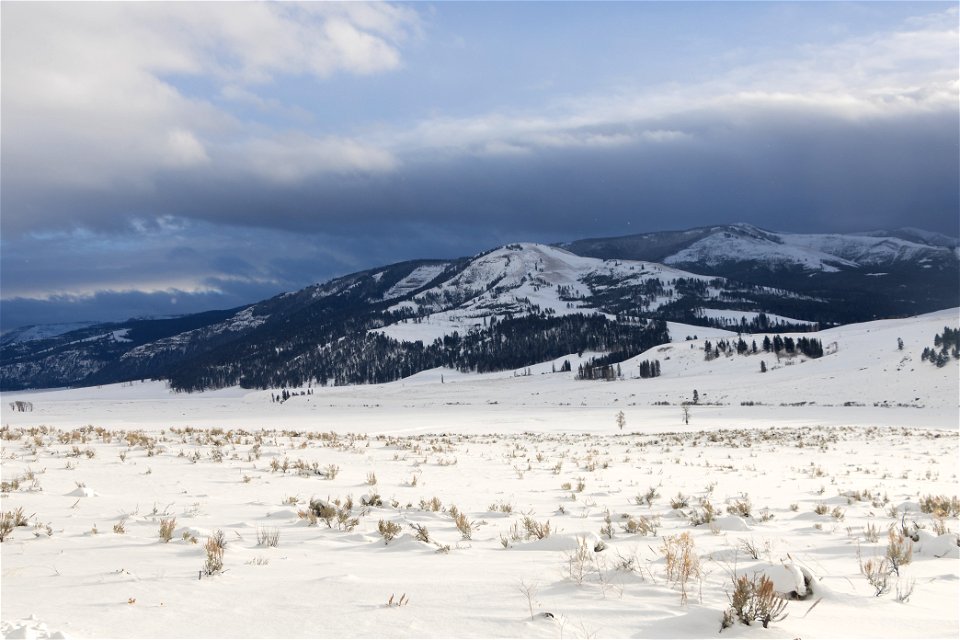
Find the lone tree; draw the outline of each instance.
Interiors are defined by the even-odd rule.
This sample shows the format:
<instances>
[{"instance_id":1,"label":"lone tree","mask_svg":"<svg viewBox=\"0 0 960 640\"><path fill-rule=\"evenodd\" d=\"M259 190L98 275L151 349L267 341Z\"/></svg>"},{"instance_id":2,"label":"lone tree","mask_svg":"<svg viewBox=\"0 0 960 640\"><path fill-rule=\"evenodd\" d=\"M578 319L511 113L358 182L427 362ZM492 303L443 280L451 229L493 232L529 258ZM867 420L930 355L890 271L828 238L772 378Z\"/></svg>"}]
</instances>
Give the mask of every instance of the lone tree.
<instances>
[{"instance_id":1,"label":"lone tree","mask_svg":"<svg viewBox=\"0 0 960 640\"><path fill-rule=\"evenodd\" d=\"M689 425L689 420L690 414L689 405L685 404L682 407L682 412L683 418L685 425Z\"/></svg>"},{"instance_id":2,"label":"lone tree","mask_svg":"<svg viewBox=\"0 0 960 640\"><path fill-rule=\"evenodd\" d=\"M626 423L626 419L624 414L621 409L616 416L616 423L620 430L622 431Z\"/></svg>"},{"instance_id":3,"label":"lone tree","mask_svg":"<svg viewBox=\"0 0 960 640\"><path fill-rule=\"evenodd\" d=\"M760 372L762 373L764 373L768 370L764 361L761 361L760 364Z\"/></svg>"}]
</instances>

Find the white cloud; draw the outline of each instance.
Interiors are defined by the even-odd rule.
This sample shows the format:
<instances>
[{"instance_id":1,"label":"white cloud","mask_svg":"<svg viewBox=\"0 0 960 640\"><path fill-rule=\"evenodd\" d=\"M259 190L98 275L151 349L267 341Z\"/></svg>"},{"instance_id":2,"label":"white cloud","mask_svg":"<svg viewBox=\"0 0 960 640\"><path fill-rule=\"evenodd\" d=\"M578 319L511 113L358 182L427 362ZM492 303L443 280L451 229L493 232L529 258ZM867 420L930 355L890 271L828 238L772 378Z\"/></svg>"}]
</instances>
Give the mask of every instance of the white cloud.
<instances>
[{"instance_id":1,"label":"white cloud","mask_svg":"<svg viewBox=\"0 0 960 640\"><path fill-rule=\"evenodd\" d=\"M156 172L214 165L226 155L222 151L264 133L251 133L251 127L209 101L184 95L169 78L171 74L194 77L223 86L225 97L253 101L256 95L247 88L281 75L302 75L323 79L335 73L366 74L388 71L401 65L400 44L419 32L418 13L408 8L374 4L309 3L304 5L281 3L4 3L2 27L3 136L4 188L13 194L65 187L104 191L119 189L151 190ZM340 139L307 145L297 141L286 157L304 157L308 165L298 173L306 176L317 170L381 170L392 162L386 153L370 149L369 144ZM298 172L283 161L274 173L295 176ZM281 106L266 101L260 106L276 109ZM19 215L8 209L4 217Z\"/></svg>"},{"instance_id":2,"label":"white cloud","mask_svg":"<svg viewBox=\"0 0 960 640\"><path fill-rule=\"evenodd\" d=\"M396 161L390 153L372 146L368 146L351 139L333 136L321 138L300 134L291 134L283 136L245 140L229 151L236 164L236 169L249 172L273 182L294 183L321 173L372 172L390 171L396 167Z\"/></svg>"},{"instance_id":3,"label":"white cloud","mask_svg":"<svg viewBox=\"0 0 960 640\"><path fill-rule=\"evenodd\" d=\"M463 117L432 117L380 142L397 153L433 151L447 154L516 155L561 148L612 147L653 142L665 144L695 139L696 134L675 123L691 120L749 124L750 118L776 118L778 114L801 114L846 120L893 118L912 114L958 110L958 35L956 7L946 11L908 20L897 30L850 38L827 45L806 45L784 53L783 57L732 67L709 82L696 84L673 83L633 90L625 88L619 92L577 96L527 111L500 111Z\"/></svg>"}]
</instances>

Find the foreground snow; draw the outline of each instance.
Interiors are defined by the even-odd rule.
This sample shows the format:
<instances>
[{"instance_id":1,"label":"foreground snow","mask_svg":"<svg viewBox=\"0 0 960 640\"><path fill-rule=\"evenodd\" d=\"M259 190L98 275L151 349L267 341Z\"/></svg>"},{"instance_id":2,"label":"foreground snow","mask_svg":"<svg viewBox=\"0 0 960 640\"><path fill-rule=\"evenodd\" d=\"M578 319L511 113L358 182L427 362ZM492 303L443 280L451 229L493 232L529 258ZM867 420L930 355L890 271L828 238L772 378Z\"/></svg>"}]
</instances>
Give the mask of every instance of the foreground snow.
<instances>
[{"instance_id":1,"label":"foreground snow","mask_svg":"<svg viewBox=\"0 0 960 640\"><path fill-rule=\"evenodd\" d=\"M664 375L654 380L629 379L632 364L624 363L625 381L582 382L557 371L565 358L578 365L577 354L515 372L478 375L436 369L390 385L315 390L278 405L269 392L231 389L196 395L171 394L161 383L147 383L3 395L2 511L22 510L29 526L17 527L2 544L2 634L12 637L717 637L735 577L768 575L782 594L801 589L796 575L809 576L812 595L786 604L787 617L765 628L736 624L719 637L956 637L960 623L960 521L954 508L941 518L920 508L929 496L956 497L958 464L957 363L938 369L916 356L945 325L956 326L956 310L919 318L839 328L819 335L832 354L818 360L772 360L763 355L703 360L702 341L726 333L671 325L676 341L639 357L661 359ZM878 597L860 567L887 555L888 528L913 534L912 557ZM684 605L678 581L669 579L664 550L667 541L688 532L701 568L690 580ZM225 535L224 572L202 577L206 542L218 529ZM312 498L342 509L342 522L305 519ZM680 405L696 388L700 399L685 425ZM401 527L389 545L380 533L380 521ZM161 521L176 518L169 543L159 540ZM525 521L549 528L548 537L527 536ZM717 513L712 523L694 524L709 503ZM32 402L33 412L12 412L7 402ZM456 525L457 513L471 524L469 540ZM258 543L265 533L277 533L277 547ZM415 525L426 529L430 542L417 541ZM615 418L621 409L627 424L619 431ZM770 370L758 373L763 356Z\"/></svg>"},{"instance_id":2,"label":"foreground snow","mask_svg":"<svg viewBox=\"0 0 960 640\"><path fill-rule=\"evenodd\" d=\"M956 513L939 522L919 509L920 496L956 494L957 434L913 429L814 428L662 433L389 436L298 434L293 432L181 431L136 435L100 431L5 433L3 479L25 478L4 500L5 511L22 507L31 520L2 543L4 635L38 627L76 637L559 637L716 637L733 575L768 574L781 592L797 589L793 565L813 576L811 599L787 604L788 617L766 629L735 626L724 637L955 637L958 629L958 546L955 532L937 536L935 527L960 530ZM891 592L878 596L860 573L858 561L885 556L888 527L921 526L911 562L890 578ZM666 575L663 539L685 532L692 534L702 573L689 584L688 603ZM356 526L312 525L298 515L314 497L343 504L351 496ZM201 578L205 540L218 529L225 534L224 573ZM716 507L716 521L698 526L690 523L704 499ZM399 524L401 533L387 545L377 529L380 520ZM544 539L526 537L525 517L551 528ZM161 520L176 517L172 541L163 544L158 536ZM656 532L627 533L628 522L643 517ZM469 541L456 526L453 513L463 513L473 526ZM264 530L278 533L278 547L257 544ZM417 541L413 525L425 526L431 542ZM898 602L896 588L914 591L908 602ZM749 515L726 513L749 502ZM521 585L530 586L534 619ZM681 493L688 505L671 506Z\"/></svg>"}]
</instances>

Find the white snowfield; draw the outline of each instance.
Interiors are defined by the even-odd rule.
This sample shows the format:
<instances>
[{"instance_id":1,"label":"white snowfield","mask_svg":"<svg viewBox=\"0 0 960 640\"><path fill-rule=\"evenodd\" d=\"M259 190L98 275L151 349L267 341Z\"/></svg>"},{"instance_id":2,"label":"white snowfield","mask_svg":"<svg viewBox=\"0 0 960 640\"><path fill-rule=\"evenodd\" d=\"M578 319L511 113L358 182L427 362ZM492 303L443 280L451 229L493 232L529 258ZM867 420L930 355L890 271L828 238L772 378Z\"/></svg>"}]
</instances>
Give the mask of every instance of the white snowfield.
<instances>
[{"instance_id":1,"label":"white snowfield","mask_svg":"<svg viewBox=\"0 0 960 640\"><path fill-rule=\"evenodd\" d=\"M960 628L958 361L939 368L918 358L944 328L960 325L957 308L915 318L874 322L801 335L820 338L828 355L815 360L762 353L762 335L743 337L761 353L704 360L703 340L738 339L733 332L670 323L673 341L621 364L623 379L611 382L575 380L577 366L596 354L574 354L521 370L481 375L445 370L426 371L393 384L302 390L282 404L270 401L278 391L227 390L177 395L158 382L2 394L2 512L21 513L26 526L15 526L2 543L1 632L6 638L195 637L366 637L955 638ZM738 576L758 584L770 577L787 617L720 628ZM223 532L222 569L207 573L207 541ZM637 362L660 360L661 378L637 379ZM687 577L668 561L687 542ZM12 411L9 402L32 402L33 411ZM159 539L163 521L170 527L170 541Z\"/></svg>"}]
</instances>

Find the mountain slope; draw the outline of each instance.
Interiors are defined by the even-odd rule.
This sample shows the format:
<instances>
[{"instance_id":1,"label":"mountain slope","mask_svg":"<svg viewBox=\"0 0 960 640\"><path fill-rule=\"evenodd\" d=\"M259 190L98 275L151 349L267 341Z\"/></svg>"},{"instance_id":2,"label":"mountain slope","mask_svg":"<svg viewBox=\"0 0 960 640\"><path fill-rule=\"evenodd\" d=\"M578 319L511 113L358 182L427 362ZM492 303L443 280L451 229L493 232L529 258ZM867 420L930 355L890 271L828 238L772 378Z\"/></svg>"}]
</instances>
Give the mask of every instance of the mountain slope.
<instances>
[{"instance_id":1,"label":"mountain slope","mask_svg":"<svg viewBox=\"0 0 960 640\"><path fill-rule=\"evenodd\" d=\"M102 384L148 378L168 380L174 388L190 391L228 386L265 387L389 382L439 365L473 372L521 367L574 352L593 351L629 357L670 339L665 321L746 331L804 331L878 315L908 315L917 307L945 308L956 304L956 249L882 236L828 236L773 234L743 224L673 233L571 243L572 250L665 256L662 261L590 257L559 247L528 243L509 244L467 259L410 261L348 275L238 309L173 318L98 325L43 339L0 345L0 389L11 389ZM887 290L904 272L927 274L926 285Z\"/></svg>"},{"instance_id":2,"label":"mountain slope","mask_svg":"<svg viewBox=\"0 0 960 640\"><path fill-rule=\"evenodd\" d=\"M913 315L960 304L960 262L956 239L913 229L857 234L799 234L775 233L744 224L700 228L681 232L660 232L613 238L579 240L562 246L579 255L610 259L652 260L699 273L720 276L751 284L778 287L814 297L833 301L832 322L855 322L887 317Z\"/></svg>"}]
</instances>

